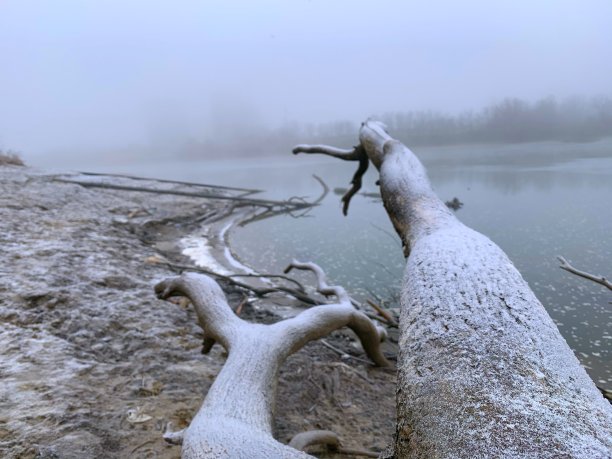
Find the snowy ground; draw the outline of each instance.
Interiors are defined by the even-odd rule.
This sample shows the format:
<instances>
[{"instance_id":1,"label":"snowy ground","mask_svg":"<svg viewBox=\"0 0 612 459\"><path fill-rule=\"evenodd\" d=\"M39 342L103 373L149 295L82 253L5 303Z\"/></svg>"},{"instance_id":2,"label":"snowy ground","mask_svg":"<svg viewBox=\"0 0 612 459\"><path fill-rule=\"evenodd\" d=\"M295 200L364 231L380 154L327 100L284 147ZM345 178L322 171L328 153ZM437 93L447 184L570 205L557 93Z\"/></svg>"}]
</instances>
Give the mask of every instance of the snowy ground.
<instances>
[{"instance_id":1,"label":"snowy ground","mask_svg":"<svg viewBox=\"0 0 612 459\"><path fill-rule=\"evenodd\" d=\"M0 166L0 456L8 458L68 458L179 457L179 447L164 444L161 435L168 421L179 427L186 426L195 413L225 358L219 345L208 356L200 353L202 335L192 310L156 299L152 290L154 283L174 273L165 266L149 262L154 256L180 257L179 239L188 236L190 218L209 212L216 204L201 199L110 190L96 190L52 180L57 177L32 169ZM394 372L371 367L352 360L341 360L338 355L315 342L289 360L280 377L276 438L283 442L299 431L320 428L338 431L346 446L380 450L390 442L395 423ZM271 310L247 308L244 318L267 322L277 320ZM348 352L359 354L347 334L336 333L330 342ZM231 305L242 300L242 293L228 291Z\"/></svg>"}]
</instances>

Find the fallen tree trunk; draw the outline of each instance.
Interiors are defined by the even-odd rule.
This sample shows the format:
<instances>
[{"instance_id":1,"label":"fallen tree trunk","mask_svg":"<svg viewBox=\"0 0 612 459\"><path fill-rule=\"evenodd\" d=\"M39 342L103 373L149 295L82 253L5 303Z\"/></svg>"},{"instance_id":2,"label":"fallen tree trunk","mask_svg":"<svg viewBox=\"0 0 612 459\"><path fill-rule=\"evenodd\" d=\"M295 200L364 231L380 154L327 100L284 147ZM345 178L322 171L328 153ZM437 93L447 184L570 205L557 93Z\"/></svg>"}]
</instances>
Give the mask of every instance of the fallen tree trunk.
<instances>
[{"instance_id":1,"label":"fallen tree trunk","mask_svg":"<svg viewBox=\"0 0 612 459\"><path fill-rule=\"evenodd\" d=\"M386 210L403 243L407 260L401 298L399 373L397 396L398 417L394 453L397 458L448 458L535 457L609 458L612 453L612 410L581 366L541 304L503 251L485 236L463 225L433 192L423 166L409 149L389 136L381 123L368 121L360 129L360 145L350 152L323 146L297 146L293 153L319 153L360 160L358 172L363 170L363 155L379 170L381 192ZM344 202L346 208L359 180L353 178L352 194Z\"/></svg>"},{"instance_id":2,"label":"fallen tree trunk","mask_svg":"<svg viewBox=\"0 0 612 459\"><path fill-rule=\"evenodd\" d=\"M167 433L165 437L168 442L183 445L181 457L185 459L224 458L305 458L311 456L275 440L272 435L272 425L279 368L287 357L301 349L308 342L325 336L338 328L348 326L356 333L370 359L379 366L388 366L387 361L380 348L380 343L385 334L384 330L378 327L364 314L354 308L346 291L341 286L328 286L323 271L314 263L300 263L295 261L287 268L314 271L318 281L318 291L326 296L336 295L338 303L313 307L292 318L269 325L249 323L239 318L230 308L221 289L213 279L204 275L189 273L164 280L155 286L156 295L163 300L173 296L188 297L195 309L204 334L207 352L216 341L228 351L228 359L208 392L201 408L185 431Z\"/></svg>"}]
</instances>

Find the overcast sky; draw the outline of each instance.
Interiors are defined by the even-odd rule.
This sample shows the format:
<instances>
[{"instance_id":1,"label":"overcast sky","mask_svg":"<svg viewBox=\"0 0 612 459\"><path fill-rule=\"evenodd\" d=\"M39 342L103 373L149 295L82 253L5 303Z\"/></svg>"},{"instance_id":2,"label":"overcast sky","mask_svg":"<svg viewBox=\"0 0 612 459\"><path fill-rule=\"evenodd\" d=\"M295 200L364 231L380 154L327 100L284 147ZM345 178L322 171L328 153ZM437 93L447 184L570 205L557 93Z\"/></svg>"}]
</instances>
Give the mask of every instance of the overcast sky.
<instances>
[{"instance_id":1,"label":"overcast sky","mask_svg":"<svg viewBox=\"0 0 612 459\"><path fill-rule=\"evenodd\" d=\"M228 120L251 120L274 127L288 120L316 122L343 119L358 121L380 112L419 109L454 111L480 107L510 95L530 100L550 95L612 95L612 0L489 1L355 1L291 0L265 1L43 0L0 0L0 148L21 150L26 157L55 152L112 148L148 144L161 132L198 139L212 136L215 127Z\"/></svg>"}]
</instances>

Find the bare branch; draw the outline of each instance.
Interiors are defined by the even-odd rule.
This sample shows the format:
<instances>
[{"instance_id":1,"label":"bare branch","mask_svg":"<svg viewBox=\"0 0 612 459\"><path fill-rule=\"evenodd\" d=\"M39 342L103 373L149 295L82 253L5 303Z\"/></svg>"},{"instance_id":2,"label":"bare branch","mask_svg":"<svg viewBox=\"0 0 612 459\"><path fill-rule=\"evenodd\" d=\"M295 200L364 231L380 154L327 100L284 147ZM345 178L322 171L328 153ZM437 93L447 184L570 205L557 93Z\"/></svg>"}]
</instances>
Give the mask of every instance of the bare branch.
<instances>
[{"instance_id":1,"label":"bare branch","mask_svg":"<svg viewBox=\"0 0 612 459\"><path fill-rule=\"evenodd\" d=\"M352 149L343 149L325 145L311 145L301 144L294 147L293 154L305 153L310 154L321 154L348 161L356 161L360 159L362 150L361 145L357 146Z\"/></svg>"},{"instance_id":2,"label":"bare branch","mask_svg":"<svg viewBox=\"0 0 612 459\"><path fill-rule=\"evenodd\" d=\"M390 313L372 301L368 299L367 302L372 308L376 310L377 313L385 319L388 323L397 327L397 321L392 317Z\"/></svg>"},{"instance_id":3,"label":"bare branch","mask_svg":"<svg viewBox=\"0 0 612 459\"><path fill-rule=\"evenodd\" d=\"M167 279L156 285L155 290L159 298L166 299L174 295L187 296L196 309L199 322L205 333L204 350L208 350L216 340L228 349L228 359L210 389L200 410L184 433L165 433L166 441L183 441L182 458L199 459L206 450L211 457L246 457L256 449L264 457L307 457L302 453L278 442L272 437L272 425L276 387L279 368L286 358L308 342L320 338L345 325L355 331L369 357L380 366L390 365L379 348L383 332L364 314L354 308L348 295L342 287L327 285L324 271L313 263L294 263L291 267L313 271L317 277L319 290L324 294L337 295L342 303L311 308L294 317L271 325L251 324L237 317L227 303L225 296L216 282L207 276L191 273Z\"/></svg>"},{"instance_id":4,"label":"bare branch","mask_svg":"<svg viewBox=\"0 0 612 459\"><path fill-rule=\"evenodd\" d=\"M359 158L359 166L353 177L351 182L351 186L347 192L342 198L341 200L343 204L343 213L346 217L347 214L351 198L361 189L362 182L362 178L368 168L369 164L369 160L365 151L366 150L361 149L361 155Z\"/></svg>"},{"instance_id":5,"label":"bare branch","mask_svg":"<svg viewBox=\"0 0 612 459\"><path fill-rule=\"evenodd\" d=\"M314 201L312 202L313 206L319 204L326 196L329 192L329 188L327 184L320 177L315 174L313 174L313 178L315 178L323 188L322 194Z\"/></svg>"},{"instance_id":6,"label":"bare branch","mask_svg":"<svg viewBox=\"0 0 612 459\"><path fill-rule=\"evenodd\" d=\"M181 272L188 271L193 271L203 273L225 281L238 288L249 291L260 297L264 297L268 294L282 292L290 295L306 304L315 305L321 304L321 302L304 292L304 287L297 281L286 276L262 274L240 275L236 274L232 275L223 275L205 268L188 265L176 264L164 260L160 260L155 262L162 264ZM282 278L297 285L297 289L282 286L264 287L257 287L238 281L234 277L272 278Z\"/></svg>"},{"instance_id":7,"label":"bare branch","mask_svg":"<svg viewBox=\"0 0 612 459\"><path fill-rule=\"evenodd\" d=\"M324 339L321 339L320 342L326 347L336 353L342 358L345 359L349 359L349 358L362 363L368 364L371 363L364 359L359 358L345 352L338 348L334 346Z\"/></svg>"},{"instance_id":8,"label":"bare branch","mask_svg":"<svg viewBox=\"0 0 612 459\"><path fill-rule=\"evenodd\" d=\"M220 342L229 351L239 323L244 322L237 317L228 304L222 290L214 280L208 277L192 273L184 273L180 276L169 278L155 285L155 292L160 299L167 299L173 296L185 296L189 298L195 309L200 323L207 338Z\"/></svg>"},{"instance_id":9,"label":"bare branch","mask_svg":"<svg viewBox=\"0 0 612 459\"><path fill-rule=\"evenodd\" d=\"M559 267L564 270L576 275L590 280L604 286L610 290L612 290L612 283L602 276L590 274L590 273L576 269L562 256L557 257L561 264Z\"/></svg>"},{"instance_id":10,"label":"bare branch","mask_svg":"<svg viewBox=\"0 0 612 459\"><path fill-rule=\"evenodd\" d=\"M79 185L88 188L97 188L127 191L144 192L158 194L165 194L219 200L235 201L249 205L267 207L279 206L282 208L297 210L312 207L312 204L308 202L286 201L279 201L259 199L237 196L231 196L220 194L210 193L188 192L176 190L163 190L143 187L127 186L109 183L98 183L83 181L56 178L54 181L64 183Z\"/></svg>"},{"instance_id":11,"label":"bare branch","mask_svg":"<svg viewBox=\"0 0 612 459\"><path fill-rule=\"evenodd\" d=\"M318 284L317 288L319 292L327 296L334 295L340 300L338 304L316 306L309 309L292 318L275 325L282 327L282 332L286 334L289 342L289 353L293 353L308 342L322 337L343 326L347 326L355 332L368 356L379 366L385 366L389 365L380 348L380 344L386 337L386 332L383 328L378 326L363 313L353 307L351 298L343 287L328 285L325 273L316 263L305 263L294 260L286 269L285 274L292 269L310 270L316 275Z\"/></svg>"},{"instance_id":12,"label":"bare branch","mask_svg":"<svg viewBox=\"0 0 612 459\"><path fill-rule=\"evenodd\" d=\"M317 288L318 292L326 296L335 295L338 299L340 303L350 303L351 300L344 288L340 286L330 286L327 282L326 274L324 272L319 266L311 262L301 262L294 260L287 267L284 271L285 274L289 273L292 269L307 270L313 272L315 275L318 283Z\"/></svg>"},{"instance_id":13,"label":"bare branch","mask_svg":"<svg viewBox=\"0 0 612 459\"><path fill-rule=\"evenodd\" d=\"M359 161L359 166L352 179L350 188L342 198L343 208L343 215L347 215L351 198L358 192L362 184L362 177L368 169L369 160L365 150L361 144L351 150L338 148L324 145L297 145L293 150L294 154L302 153L317 154L321 154L348 161Z\"/></svg>"},{"instance_id":14,"label":"bare branch","mask_svg":"<svg viewBox=\"0 0 612 459\"><path fill-rule=\"evenodd\" d=\"M160 183L166 183L191 186L194 187L199 187L211 189L216 189L247 192L249 194L259 193L263 191L258 189L251 189L217 185L205 184L201 183L171 180L155 178L152 178L122 174L102 173L88 172L80 171L79 174L87 176L115 177L124 178L141 181L152 181Z\"/></svg>"}]
</instances>

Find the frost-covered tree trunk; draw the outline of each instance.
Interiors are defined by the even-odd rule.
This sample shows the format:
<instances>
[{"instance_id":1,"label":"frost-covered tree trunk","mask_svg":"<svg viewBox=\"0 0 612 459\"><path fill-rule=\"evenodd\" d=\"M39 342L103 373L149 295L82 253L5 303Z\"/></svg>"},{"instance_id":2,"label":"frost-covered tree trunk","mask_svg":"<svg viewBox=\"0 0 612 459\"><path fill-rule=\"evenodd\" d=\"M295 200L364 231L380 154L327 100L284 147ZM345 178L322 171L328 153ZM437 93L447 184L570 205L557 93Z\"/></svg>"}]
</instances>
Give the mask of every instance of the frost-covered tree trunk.
<instances>
[{"instance_id":1,"label":"frost-covered tree trunk","mask_svg":"<svg viewBox=\"0 0 612 459\"><path fill-rule=\"evenodd\" d=\"M563 458L612 458L612 410L583 369L543 307L505 253L488 238L462 224L434 193L421 163L409 149L389 136L382 124L370 121L363 124L360 131L360 146L344 151L323 146L297 146L294 153L322 153L345 159L360 160L360 171L365 157L379 170L381 192L386 210L405 247L407 258L401 297L399 375L397 395L398 418L395 445L395 458L481 458L504 457ZM359 171L353 181L353 188L344 200L346 208L360 182Z\"/></svg>"}]
</instances>

